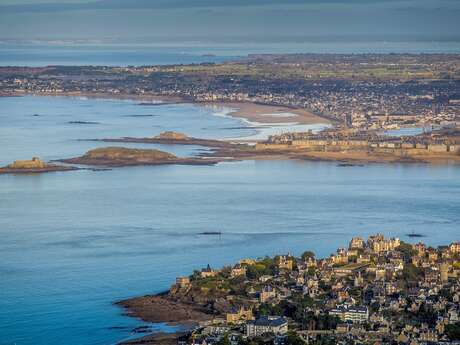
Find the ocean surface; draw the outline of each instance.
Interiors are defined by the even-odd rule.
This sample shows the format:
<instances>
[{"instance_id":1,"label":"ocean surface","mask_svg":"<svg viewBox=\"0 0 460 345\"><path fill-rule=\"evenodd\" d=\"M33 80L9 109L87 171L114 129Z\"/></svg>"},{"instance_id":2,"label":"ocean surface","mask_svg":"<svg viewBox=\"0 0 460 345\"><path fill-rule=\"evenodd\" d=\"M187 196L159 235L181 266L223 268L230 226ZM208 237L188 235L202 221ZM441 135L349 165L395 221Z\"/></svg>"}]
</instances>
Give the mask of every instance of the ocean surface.
<instances>
[{"instance_id":1,"label":"ocean surface","mask_svg":"<svg viewBox=\"0 0 460 345\"><path fill-rule=\"evenodd\" d=\"M118 66L142 65L188 64L195 63L212 62L216 63L231 60L236 60L251 54L274 53L336 53L341 54L374 53L460 53L460 42L456 41L355 41L345 41L333 42L317 41L282 42L277 43L257 42L212 44L200 42L146 44L134 43L130 44L63 42L45 42L41 41L16 43L7 41L0 41L0 66L29 66L34 67L52 65L95 65Z\"/></svg>"},{"instance_id":2,"label":"ocean surface","mask_svg":"<svg viewBox=\"0 0 460 345\"><path fill-rule=\"evenodd\" d=\"M132 329L145 323L127 316L113 302L124 298L163 291L168 288L176 276L186 274L209 264L215 268L243 258L285 253L301 254L305 250L314 250L318 256L327 256L338 247L346 245L352 236L365 236L378 232L410 241L406 234L415 232L425 235L424 241L431 245L441 245L460 239L460 166L388 165L375 164L344 167L332 162L286 161L278 160L223 163L213 166L171 166L119 168L106 171L85 170L34 175L1 175L0 183L0 344L111 344L134 336ZM80 140L124 136L153 136L165 130L178 130L197 137L216 138L248 137L260 134L246 122L228 116L228 109L204 108L190 104L143 106L134 101L30 96L24 97L0 98L0 165L35 155L47 160L74 156L104 144ZM129 145L136 147L155 147L181 155L197 154L205 148L156 145ZM205 231L222 231L220 236L199 235ZM171 330L167 325L151 325L158 330Z\"/></svg>"}]
</instances>

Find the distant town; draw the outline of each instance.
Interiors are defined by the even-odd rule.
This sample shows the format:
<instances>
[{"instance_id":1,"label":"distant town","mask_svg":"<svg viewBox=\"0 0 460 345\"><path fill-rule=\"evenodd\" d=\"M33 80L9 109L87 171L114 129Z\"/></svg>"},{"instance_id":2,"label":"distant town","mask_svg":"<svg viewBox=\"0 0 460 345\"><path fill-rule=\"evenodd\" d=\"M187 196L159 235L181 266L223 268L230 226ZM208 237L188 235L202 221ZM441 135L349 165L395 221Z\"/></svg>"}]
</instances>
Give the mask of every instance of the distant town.
<instances>
[{"instance_id":1,"label":"distant town","mask_svg":"<svg viewBox=\"0 0 460 345\"><path fill-rule=\"evenodd\" d=\"M0 67L0 95L39 94L102 94L116 96L152 95L166 97L176 97L195 102L238 101L277 105L304 109L330 120L344 124L349 127L361 129L391 129L409 126L429 127L434 126L451 126L460 120L460 59L458 54L355 54L349 55L327 54L298 54L268 55L251 55L242 60L217 64L207 63L189 65L122 67L100 67L92 66L80 67L52 66L40 68Z\"/></svg>"},{"instance_id":2,"label":"distant town","mask_svg":"<svg viewBox=\"0 0 460 345\"><path fill-rule=\"evenodd\" d=\"M224 344L238 345L245 344L286 344L460 344L460 242L434 248L421 243L409 244L397 238L386 238L379 233L366 239L358 237L352 238L347 248L340 248L327 258L316 258L314 252L306 251L299 258L288 254L257 259L244 259L235 265L217 269L208 266L188 276L179 277L166 295L148 296L120 302L131 314L148 320L157 317L171 321L168 317L176 317L175 322L196 321L195 325L190 331L174 335L170 343L199 345ZM161 312L162 308L169 309L170 315ZM134 343L149 343L145 339ZM188 311L179 315L185 307Z\"/></svg>"},{"instance_id":3,"label":"distant town","mask_svg":"<svg viewBox=\"0 0 460 345\"><path fill-rule=\"evenodd\" d=\"M385 163L460 163L460 59L458 54L361 54L349 55L327 54L299 54L267 55L251 55L244 59L216 64L206 63L187 65L117 67L91 66L0 67L0 96L51 95L126 98L139 99L142 105L150 105L186 102L229 104L235 105L249 104L259 108L255 113L270 109L289 114L289 122L307 118L315 122L322 121L330 126L321 132L282 133L257 142L255 146L229 145L215 142L209 143L195 137L195 142L218 148L208 152L208 160L191 158L184 163L206 164L229 160L281 157L298 159L339 161L345 164L374 162ZM115 162L108 157L96 161L81 158L63 159L64 162L97 163L96 165L119 166L146 164L158 165L158 160L125 159ZM12 169L8 166L1 169L0 173L15 173L30 172L30 169ZM390 131L405 128L416 130L411 134L392 134ZM32 172L63 170L60 166L49 166ZM130 138L131 142L151 143L153 138ZM127 138L105 138L112 142L127 142ZM189 144L190 140L176 140L173 144ZM155 156L158 152L144 151L146 155ZM132 152L126 150L120 153L130 156ZM260 115L251 114L256 121Z\"/></svg>"}]
</instances>

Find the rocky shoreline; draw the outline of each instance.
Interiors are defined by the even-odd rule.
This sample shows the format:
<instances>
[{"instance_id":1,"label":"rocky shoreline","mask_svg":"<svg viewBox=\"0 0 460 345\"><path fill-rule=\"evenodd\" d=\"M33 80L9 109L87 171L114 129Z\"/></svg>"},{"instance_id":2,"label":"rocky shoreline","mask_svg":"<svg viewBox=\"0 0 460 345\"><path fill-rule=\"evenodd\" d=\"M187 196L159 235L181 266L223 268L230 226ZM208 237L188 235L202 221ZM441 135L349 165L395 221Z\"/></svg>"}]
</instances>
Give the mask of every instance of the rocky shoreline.
<instances>
[{"instance_id":1,"label":"rocky shoreline","mask_svg":"<svg viewBox=\"0 0 460 345\"><path fill-rule=\"evenodd\" d=\"M62 166L54 165L56 166L51 165L51 166L44 168L19 169L4 168L0 168L0 174L37 174L41 173L58 172L63 172L79 170L79 168L70 166Z\"/></svg>"},{"instance_id":2,"label":"rocky shoreline","mask_svg":"<svg viewBox=\"0 0 460 345\"><path fill-rule=\"evenodd\" d=\"M172 324L189 324L194 322L205 321L212 319L212 316L206 308L202 306L183 302L171 299L168 295L163 295L150 295L123 300L115 303L115 304L124 308L127 316L133 316L141 319L147 322L159 323L162 322Z\"/></svg>"},{"instance_id":3,"label":"rocky shoreline","mask_svg":"<svg viewBox=\"0 0 460 345\"><path fill-rule=\"evenodd\" d=\"M78 170L79 168L72 166L68 166L45 163L35 156L30 160L18 160L6 166L0 168L0 174L33 174L53 172Z\"/></svg>"},{"instance_id":4,"label":"rocky shoreline","mask_svg":"<svg viewBox=\"0 0 460 345\"><path fill-rule=\"evenodd\" d=\"M71 164L78 164L92 166L117 167L151 165L213 165L221 161L220 159L216 159L200 157L180 158L169 153L153 149L135 149L119 147L105 147L91 150L84 154L83 156L58 160L60 162Z\"/></svg>"}]
</instances>

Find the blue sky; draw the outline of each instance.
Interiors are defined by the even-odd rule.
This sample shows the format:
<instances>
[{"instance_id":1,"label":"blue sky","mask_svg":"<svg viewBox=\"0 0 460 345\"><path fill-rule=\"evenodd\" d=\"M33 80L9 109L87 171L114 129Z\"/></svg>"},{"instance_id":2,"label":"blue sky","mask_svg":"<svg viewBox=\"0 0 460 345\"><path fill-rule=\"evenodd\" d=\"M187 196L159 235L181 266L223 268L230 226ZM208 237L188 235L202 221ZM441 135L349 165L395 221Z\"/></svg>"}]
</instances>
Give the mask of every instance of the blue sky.
<instances>
[{"instance_id":1,"label":"blue sky","mask_svg":"<svg viewBox=\"0 0 460 345\"><path fill-rule=\"evenodd\" d=\"M65 39L118 40L122 41L141 40L170 40L249 41L342 40L370 39L393 40L458 40L460 33L460 1L456 0L103 0L95 1L73 0L0 0L0 39L41 39L48 40Z\"/></svg>"}]
</instances>

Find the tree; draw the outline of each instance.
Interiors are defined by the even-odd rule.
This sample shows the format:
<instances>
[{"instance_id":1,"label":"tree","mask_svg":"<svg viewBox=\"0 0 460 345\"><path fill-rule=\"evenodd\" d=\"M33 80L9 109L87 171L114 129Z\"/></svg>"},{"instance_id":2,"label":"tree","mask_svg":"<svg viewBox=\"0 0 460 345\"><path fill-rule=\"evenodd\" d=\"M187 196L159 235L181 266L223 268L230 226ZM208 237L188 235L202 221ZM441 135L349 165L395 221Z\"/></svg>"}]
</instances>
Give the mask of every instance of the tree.
<instances>
[{"instance_id":1,"label":"tree","mask_svg":"<svg viewBox=\"0 0 460 345\"><path fill-rule=\"evenodd\" d=\"M403 256L405 262L411 262L412 257L416 255L417 253L417 252L410 244L403 242L402 241L397 249L397 250L401 252Z\"/></svg>"},{"instance_id":2,"label":"tree","mask_svg":"<svg viewBox=\"0 0 460 345\"><path fill-rule=\"evenodd\" d=\"M311 251L306 251L302 254L301 258L305 261L311 258L314 258L315 256L315 254Z\"/></svg>"},{"instance_id":3,"label":"tree","mask_svg":"<svg viewBox=\"0 0 460 345\"><path fill-rule=\"evenodd\" d=\"M231 343L229 339L228 334L225 334L217 343L217 345L231 345Z\"/></svg>"},{"instance_id":4,"label":"tree","mask_svg":"<svg viewBox=\"0 0 460 345\"><path fill-rule=\"evenodd\" d=\"M404 267L402 273L403 279L405 279L407 281L417 281L419 277L420 274L421 276L421 270L411 263L404 265Z\"/></svg>"},{"instance_id":5,"label":"tree","mask_svg":"<svg viewBox=\"0 0 460 345\"><path fill-rule=\"evenodd\" d=\"M458 323L446 325L445 331L447 335L450 340L460 340L460 322L456 322Z\"/></svg>"},{"instance_id":6,"label":"tree","mask_svg":"<svg viewBox=\"0 0 460 345\"><path fill-rule=\"evenodd\" d=\"M290 331L289 333L288 331L286 342L285 344L288 345L304 345L305 343L302 338L292 331Z\"/></svg>"}]
</instances>

